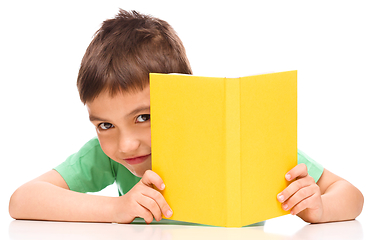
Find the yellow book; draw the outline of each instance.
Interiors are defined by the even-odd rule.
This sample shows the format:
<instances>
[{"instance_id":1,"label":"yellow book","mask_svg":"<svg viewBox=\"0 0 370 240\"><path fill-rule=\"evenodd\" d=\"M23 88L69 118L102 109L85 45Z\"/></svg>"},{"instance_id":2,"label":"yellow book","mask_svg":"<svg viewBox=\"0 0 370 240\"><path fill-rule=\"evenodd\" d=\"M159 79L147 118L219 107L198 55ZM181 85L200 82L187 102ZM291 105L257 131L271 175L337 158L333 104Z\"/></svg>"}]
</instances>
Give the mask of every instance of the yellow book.
<instances>
[{"instance_id":1,"label":"yellow book","mask_svg":"<svg viewBox=\"0 0 370 240\"><path fill-rule=\"evenodd\" d=\"M237 78L200 77L188 75L166 74L150 74L151 121L152 141L152 169L161 176L166 186L162 193L173 211L172 220L227 227L240 227L286 214L275 196L288 185L284 178L285 174L297 164L297 70Z\"/></svg>"}]
</instances>

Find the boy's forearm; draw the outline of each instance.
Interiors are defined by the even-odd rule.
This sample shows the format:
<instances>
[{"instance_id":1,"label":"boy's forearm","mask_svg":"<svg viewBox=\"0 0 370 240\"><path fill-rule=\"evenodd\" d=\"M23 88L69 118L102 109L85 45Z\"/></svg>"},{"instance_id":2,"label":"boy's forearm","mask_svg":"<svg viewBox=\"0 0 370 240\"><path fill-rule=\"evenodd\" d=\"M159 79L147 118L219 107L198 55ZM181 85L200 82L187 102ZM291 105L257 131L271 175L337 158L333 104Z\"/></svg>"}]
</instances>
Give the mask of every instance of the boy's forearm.
<instances>
[{"instance_id":1,"label":"boy's forearm","mask_svg":"<svg viewBox=\"0 0 370 240\"><path fill-rule=\"evenodd\" d=\"M331 185L325 192L322 196L323 206L323 214L321 222L341 221L354 219L361 213L363 205L364 199L362 193L355 187L351 184L345 180L339 180Z\"/></svg>"},{"instance_id":2,"label":"boy's forearm","mask_svg":"<svg viewBox=\"0 0 370 240\"><path fill-rule=\"evenodd\" d=\"M112 222L113 213L114 209L113 204L114 198L79 193L64 189L47 182L37 181L32 181L22 186L15 192L11 198L9 206L9 211L11 216L16 219L50 220L55 221L76 221L99 222Z\"/></svg>"}]
</instances>

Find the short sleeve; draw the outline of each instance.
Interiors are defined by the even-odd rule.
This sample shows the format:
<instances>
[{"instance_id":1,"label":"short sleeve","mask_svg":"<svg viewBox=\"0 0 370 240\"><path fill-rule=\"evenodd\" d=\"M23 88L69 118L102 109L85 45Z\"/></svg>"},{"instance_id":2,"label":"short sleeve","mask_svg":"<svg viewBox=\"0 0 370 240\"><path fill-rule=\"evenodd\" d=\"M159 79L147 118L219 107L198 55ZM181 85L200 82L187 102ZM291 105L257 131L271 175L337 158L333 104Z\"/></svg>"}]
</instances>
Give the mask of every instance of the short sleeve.
<instances>
[{"instance_id":1,"label":"short sleeve","mask_svg":"<svg viewBox=\"0 0 370 240\"><path fill-rule=\"evenodd\" d=\"M307 166L308 172L310 176L314 178L315 182L317 182L320 178L324 170L323 166L318 163L303 152L299 150L298 151L298 164L303 163Z\"/></svg>"},{"instance_id":2,"label":"short sleeve","mask_svg":"<svg viewBox=\"0 0 370 240\"><path fill-rule=\"evenodd\" d=\"M76 153L67 158L65 162L54 168L64 179L71 190L73 191L85 193L86 192L96 192L101 190L107 186L113 184L116 179L114 169L112 166L112 161L101 149L98 139L94 138L88 142Z\"/></svg>"}]
</instances>

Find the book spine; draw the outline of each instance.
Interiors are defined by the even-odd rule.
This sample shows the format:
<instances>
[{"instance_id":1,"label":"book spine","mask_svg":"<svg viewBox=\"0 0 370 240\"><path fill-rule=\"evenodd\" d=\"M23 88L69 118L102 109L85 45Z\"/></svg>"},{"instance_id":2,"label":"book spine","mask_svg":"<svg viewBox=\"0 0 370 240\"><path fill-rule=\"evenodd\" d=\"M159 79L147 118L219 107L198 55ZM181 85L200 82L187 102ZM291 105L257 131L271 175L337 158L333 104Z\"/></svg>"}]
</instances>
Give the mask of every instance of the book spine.
<instances>
[{"instance_id":1,"label":"book spine","mask_svg":"<svg viewBox=\"0 0 370 240\"><path fill-rule=\"evenodd\" d=\"M228 227L241 227L241 182L240 137L240 78L225 78L225 105L226 143L226 181L227 191L226 196L227 208L227 220L226 222Z\"/></svg>"}]
</instances>

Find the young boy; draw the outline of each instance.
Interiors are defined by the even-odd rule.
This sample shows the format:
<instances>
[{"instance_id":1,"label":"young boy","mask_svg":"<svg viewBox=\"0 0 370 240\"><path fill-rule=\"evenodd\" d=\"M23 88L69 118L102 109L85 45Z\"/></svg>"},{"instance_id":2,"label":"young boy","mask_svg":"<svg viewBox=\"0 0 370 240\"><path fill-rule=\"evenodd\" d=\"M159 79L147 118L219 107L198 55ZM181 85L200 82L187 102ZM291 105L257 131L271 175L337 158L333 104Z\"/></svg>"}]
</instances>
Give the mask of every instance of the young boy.
<instances>
[{"instance_id":1,"label":"young boy","mask_svg":"<svg viewBox=\"0 0 370 240\"><path fill-rule=\"evenodd\" d=\"M18 188L12 196L9 205L10 215L16 219L31 219L65 221L109 222L130 223L137 217L141 217L148 223L153 222L153 217L158 221L164 216L168 217L172 216L172 210L160 192L154 189L153 184L162 191L165 187L161 177L151 170L151 145L149 79L149 72L193 74L182 43L172 28L164 21L137 13L120 10L119 14L113 19L105 21L89 46L82 61L77 83L82 102L87 106L91 122L95 125L98 137L91 140L59 166ZM277 195L277 199L282 203L282 208L300 217L305 221L314 223L355 219L362 211L363 199L361 192L348 182L323 168L303 153L298 152L298 165L284 176L287 180L292 182L286 189ZM108 197L84 194L101 190L115 181L118 187L120 197Z\"/></svg>"}]
</instances>

